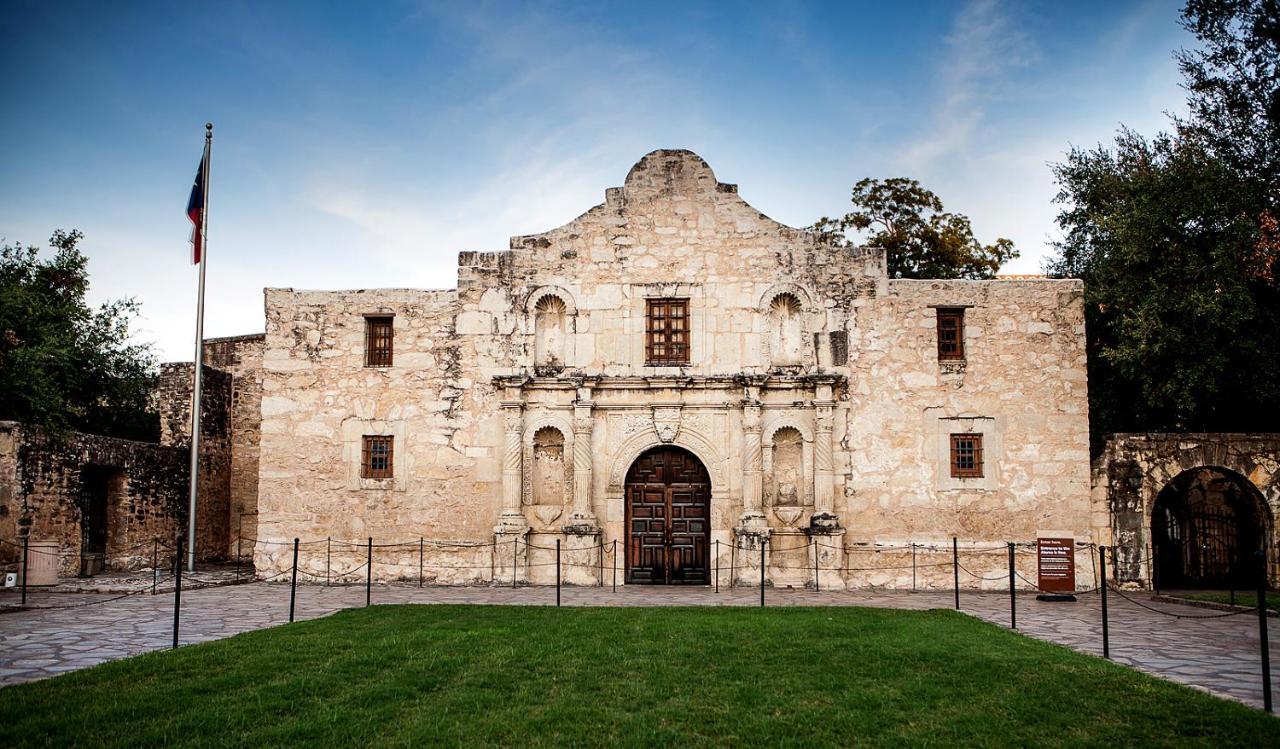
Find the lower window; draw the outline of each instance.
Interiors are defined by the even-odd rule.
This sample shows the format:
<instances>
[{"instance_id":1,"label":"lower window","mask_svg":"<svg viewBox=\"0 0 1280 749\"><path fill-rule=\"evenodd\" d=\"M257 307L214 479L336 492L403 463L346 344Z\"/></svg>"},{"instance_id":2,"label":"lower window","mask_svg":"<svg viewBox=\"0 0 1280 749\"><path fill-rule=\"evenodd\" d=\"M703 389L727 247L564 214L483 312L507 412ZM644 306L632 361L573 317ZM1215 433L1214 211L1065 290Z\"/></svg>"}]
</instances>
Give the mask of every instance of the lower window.
<instances>
[{"instance_id":1,"label":"lower window","mask_svg":"<svg viewBox=\"0 0 1280 749\"><path fill-rule=\"evenodd\" d=\"M951 477L956 478L983 478L983 450L982 435L973 433L950 434L950 457Z\"/></svg>"},{"instance_id":2,"label":"lower window","mask_svg":"<svg viewBox=\"0 0 1280 749\"><path fill-rule=\"evenodd\" d=\"M361 477L369 479L385 479L393 477L393 437L381 435L365 435L363 439L362 454Z\"/></svg>"}]
</instances>

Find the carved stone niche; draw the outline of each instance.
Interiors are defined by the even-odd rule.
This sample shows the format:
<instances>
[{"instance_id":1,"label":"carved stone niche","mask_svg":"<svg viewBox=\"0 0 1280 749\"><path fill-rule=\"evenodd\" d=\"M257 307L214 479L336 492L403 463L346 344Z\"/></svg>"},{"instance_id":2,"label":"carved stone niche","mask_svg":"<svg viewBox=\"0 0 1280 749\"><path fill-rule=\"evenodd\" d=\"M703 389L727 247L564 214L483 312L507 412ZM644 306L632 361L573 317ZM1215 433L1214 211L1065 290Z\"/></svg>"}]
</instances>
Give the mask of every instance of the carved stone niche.
<instances>
[{"instance_id":1,"label":"carved stone niche","mask_svg":"<svg viewBox=\"0 0 1280 749\"><path fill-rule=\"evenodd\" d=\"M534 509L534 513L544 526L548 526L561 516L569 500L569 486L566 459L566 440L560 430L551 426L544 426L536 431L532 440L532 450L531 491Z\"/></svg>"},{"instance_id":2,"label":"carved stone niche","mask_svg":"<svg viewBox=\"0 0 1280 749\"><path fill-rule=\"evenodd\" d=\"M534 351L535 373L541 376L555 375L564 370L566 361L566 345L569 333L569 318L565 302L557 296L549 294L539 299L535 306L534 315Z\"/></svg>"},{"instance_id":3,"label":"carved stone niche","mask_svg":"<svg viewBox=\"0 0 1280 749\"><path fill-rule=\"evenodd\" d=\"M801 518L812 512L812 497L809 489L812 483L811 451L801 432L793 427L781 427L773 432L769 443L765 448L765 485L766 503L783 527L794 527Z\"/></svg>"}]
</instances>

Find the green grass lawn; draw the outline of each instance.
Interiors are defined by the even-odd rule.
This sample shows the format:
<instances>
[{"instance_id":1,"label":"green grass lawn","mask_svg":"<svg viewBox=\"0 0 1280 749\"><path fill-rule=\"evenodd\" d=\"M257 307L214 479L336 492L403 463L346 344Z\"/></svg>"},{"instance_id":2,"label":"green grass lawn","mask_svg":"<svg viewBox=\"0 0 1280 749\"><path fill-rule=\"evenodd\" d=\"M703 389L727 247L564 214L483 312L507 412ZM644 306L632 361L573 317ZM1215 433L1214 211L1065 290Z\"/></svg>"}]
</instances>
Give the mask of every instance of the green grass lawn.
<instances>
[{"instance_id":1,"label":"green grass lawn","mask_svg":"<svg viewBox=\"0 0 1280 749\"><path fill-rule=\"evenodd\" d=\"M1280 721L1253 709L1146 676L1120 666L1012 633L951 611L912 612L857 608L552 608L443 606L377 606L168 652L153 653L34 683L0 688L0 746L334 746L338 747L502 744L507 746L806 745L1260 746L1280 744Z\"/></svg>"},{"instance_id":2,"label":"green grass lawn","mask_svg":"<svg viewBox=\"0 0 1280 749\"><path fill-rule=\"evenodd\" d=\"M1172 597L1225 604L1230 604L1232 601L1229 591L1179 591L1167 593ZM1235 606L1256 607L1257 603L1257 594L1253 592L1236 591L1234 599ZM1280 594L1273 591L1267 591L1267 610L1275 610L1280 602Z\"/></svg>"}]
</instances>

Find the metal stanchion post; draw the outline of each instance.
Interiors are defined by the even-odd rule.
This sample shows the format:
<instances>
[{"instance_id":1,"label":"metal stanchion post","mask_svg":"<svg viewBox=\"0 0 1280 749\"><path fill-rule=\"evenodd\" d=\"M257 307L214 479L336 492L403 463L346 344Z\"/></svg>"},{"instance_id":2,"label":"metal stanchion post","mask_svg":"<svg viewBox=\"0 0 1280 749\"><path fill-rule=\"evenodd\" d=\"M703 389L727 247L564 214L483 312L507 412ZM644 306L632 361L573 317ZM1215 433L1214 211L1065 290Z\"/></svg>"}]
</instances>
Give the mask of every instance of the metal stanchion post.
<instances>
[{"instance_id":1,"label":"metal stanchion post","mask_svg":"<svg viewBox=\"0 0 1280 749\"><path fill-rule=\"evenodd\" d=\"M767 543L767 538L760 538L760 606L765 607L765 590L766 568L766 559L765 546Z\"/></svg>"},{"instance_id":2,"label":"metal stanchion post","mask_svg":"<svg viewBox=\"0 0 1280 749\"><path fill-rule=\"evenodd\" d=\"M960 608L959 570L958 559L958 541L956 537L953 537L953 575L954 597L954 608L958 611Z\"/></svg>"},{"instance_id":3,"label":"metal stanchion post","mask_svg":"<svg viewBox=\"0 0 1280 749\"><path fill-rule=\"evenodd\" d=\"M185 538L180 529L176 540L175 570L174 611L173 624L172 647L176 649L179 643L180 613L181 601L182 565Z\"/></svg>"},{"instance_id":4,"label":"metal stanchion post","mask_svg":"<svg viewBox=\"0 0 1280 749\"><path fill-rule=\"evenodd\" d=\"M1099 546L1099 554L1100 574L1102 581L1100 589L1101 601L1102 625L1103 652L1104 658L1109 659L1109 634L1107 593L1106 570L1106 546Z\"/></svg>"},{"instance_id":5,"label":"metal stanchion post","mask_svg":"<svg viewBox=\"0 0 1280 749\"><path fill-rule=\"evenodd\" d=\"M1269 649L1269 642L1267 625L1268 613L1266 598L1268 578L1265 547L1257 552L1260 563L1260 570L1257 594L1257 605L1261 663L1263 683L1264 708L1266 712L1273 712Z\"/></svg>"},{"instance_id":6,"label":"metal stanchion post","mask_svg":"<svg viewBox=\"0 0 1280 749\"><path fill-rule=\"evenodd\" d=\"M29 566L29 549L30 527L23 539L22 574L21 599L21 605L25 605L27 598L27 593Z\"/></svg>"},{"instance_id":7,"label":"metal stanchion post","mask_svg":"<svg viewBox=\"0 0 1280 749\"><path fill-rule=\"evenodd\" d=\"M613 542L613 547L611 556L612 560L612 592L616 594L616 586L617 558L616 554L617 548L617 542L616 538Z\"/></svg>"},{"instance_id":8,"label":"metal stanchion post","mask_svg":"<svg viewBox=\"0 0 1280 749\"><path fill-rule=\"evenodd\" d=\"M1010 603L1011 629L1016 629L1016 589L1015 566L1015 547L1013 542L1009 542L1008 547L1009 587Z\"/></svg>"},{"instance_id":9,"label":"metal stanchion post","mask_svg":"<svg viewBox=\"0 0 1280 749\"><path fill-rule=\"evenodd\" d=\"M329 586L331 581L331 537L326 537L326 586Z\"/></svg>"},{"instance_id":10,"label":"metal stanchion post","mask_svg":"<svg viewBox=\"0 0 1280 749\"><path fill-rule=\"evenodd\" d=\"M371 601L372 560L372 537L368 537L367 544L367 565L366 588L366 607L370 605Z\"/></svg>"},{"instance_id":11,"label":"metal stanchion post","mask_svg":"<svg viewBox=\"0 0 1280 749\"><path fill-rule=\"evenodd\" d=\"M491 542L491 576L490 580L491 584L496 584L496 566L497 544L496 534Z\"/></svg>"},{"instance_id":12,"label":"metal stanchion post","mask_svg":"<svg viewBox=\"0 0 1280 749\"><path fill-rule=\"evenodd\" d=\"M293 547L293 559L291 581L291 586L289 612L289 622L293 623L295 614L296 588L299 547L299 539L295 537Z\"/></svg>"},{"instance_id":13,"label":"metal stanchion post","mask_svg":"<svg viewBox=\"0 0 1280 749\"><path fill-rule=\"evenodd\" d=\"M422 588L424 583L424 565L425 541L424 537L420 537L419 560L419 588ZM439 576L436 581L439 583Z\"/></svg>"},{"instance_id":14,"label":"metal stanchion post","mask_svg":"<svg viewBox=\"0 0 1280 749\"><path fill-rule=\"evenodd\" d=\"M714 543L714 570L715 578L714 583L715 587L715 591L718 595L719 591L720 576L719 569L719 546L720 542L717 538Z\"/></svg>"},{"instance_id":15,"label":"metal stanchion post","mask_svg":"<svg viewBox=\"0 0 1280 749\"><path fill-rule=\"evenodd\" d=\"M518 537L513 539L513 555L512 578L512 588L517 587L517 575L518 553L518 544L519 540Z\"/></svg>"},{"instance_id":16,"label":"metal stanchion post","mask_svg":"<svg viewBox=\"0 0 1280 749\"><path fill-rule=\"evenodd\" d=\"M157 593L158 577L158 537L153 537L153 582L151 592L153 596ZM239 571L237 566L237 582L239 575Z\"/></svg>"},{"instance_id":17,"label":"metal stanchion post","mask_svg":"<svg viewBox=\"0 0 1280 749\"><path fill-rule=\"evenodd\" d=\"M560 608L561 602L561 540L556 538L556 606Z\"/></svg>"}]
</instances>

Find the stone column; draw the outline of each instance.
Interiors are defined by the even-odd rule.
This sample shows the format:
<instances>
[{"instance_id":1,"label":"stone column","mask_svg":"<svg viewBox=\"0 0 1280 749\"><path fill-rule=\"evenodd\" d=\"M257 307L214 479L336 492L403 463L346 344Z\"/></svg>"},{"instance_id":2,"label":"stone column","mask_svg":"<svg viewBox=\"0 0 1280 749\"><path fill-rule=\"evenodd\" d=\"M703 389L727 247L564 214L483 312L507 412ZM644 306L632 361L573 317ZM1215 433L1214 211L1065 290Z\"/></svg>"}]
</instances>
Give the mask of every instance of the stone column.
<instances>
[{"instance_id":1,"label":"stone column","mask_svg":"<svg viewBox=\"0 0 1280 749\"><path fill-rule=\"evenodd\" d=\"M522 467L523 403L516 401L503 401L501 406L505 423L505 437L502 478L503 496L503 505L498 527L495 532L502 533L511 530L520 530L528 528L528 523L521 508L522 494Z\"/></svg>"},{"instance_id":2,"label":"stone column","mask_svg":"<svg viewBox=\"0 0 1280 749\"><path fill-rule=\"evenodd\" d=\"M594 526L595 520L591 502L593 447L593 420L592 415L593 403L580 397L574 406L573 426L574 446L572 459L573 471L573 504L571 518L573 524L585 522Z\"/></svg>"},{"instance_id":3,"label":"stone column","mask_svg":"<svg viewBox=\"0 0 1280 749\"><path fill-rule=\"evenodd\" d=\"M763 511L763 485L761 431L761 406L750 388L743 404L743 493L744 509L740 524L743 530L757 531L767 529L767 523Z\"/></svg>"},{"instance_id":4,"label":"stone column","mask_svg":"<svg viewBox=\"0 0 1280 749\"><path fill-rule=\"evenodd\" d=\"M511 398L514 394L508 389L508 399L501 403L505 426L502 480L503 496L503 506L498 525L494 529L495 537L494 552L494 579L490 582L496 586L527 583L529 551L527 544L529 526L522 510L522 468L523 402Z\"/></svg>"},{"instance_id":5,"label":"stone column","mask_svg":"<svg viewBox=\"0 0 1280 749\"><path fill-rule=\"evenodd\" d=\"M835 402L832 398L832 388L828 385L818 386L818 397L815 401L814 488L815 513L811 519L811 528L837 528L839 524L834 509L833 423Z\"/></svg>"},{"instance_id":6,"label":"stone column","mask_svg":"<svg viewBox=\"0 0 1280 749\"><path fill-rule=\"evenodd\" d=\"M815 543L819 571L818 582L822 590L843 590L845 586L844 574L841 570L845 565L844 545L845 531L840 525L834 507L833 427L835 404L832 387L828 385L818 385L815 400L814 488L815 513L810 520L810 534Z\"/></svg>"},{"instance_id":7,"label":"stone column","mask_svg":"<svg viewBox=\"0 0 1280 749\"><path fill-rule=\"evenodd\" d=\"M574 404L573 425L574 444L572 457L573 475L573 488L572 509L568 523L564 526L565 540L563 580L569 585L594 585L598 583L600 564L598 545L601 537L591 502L593 450L593 427L591 391L586 387L578 389L578 398Z\"/></svg>"}]
</instances>

